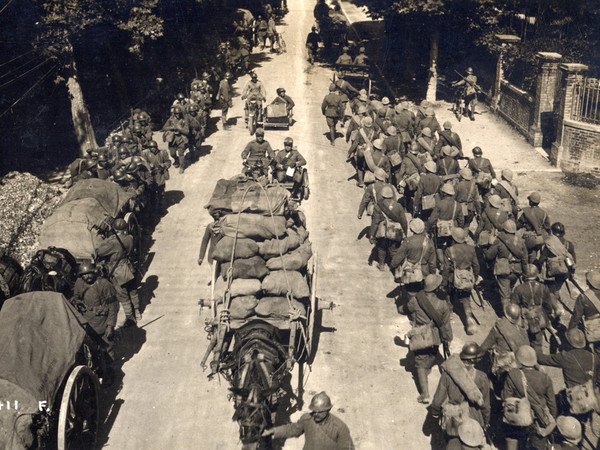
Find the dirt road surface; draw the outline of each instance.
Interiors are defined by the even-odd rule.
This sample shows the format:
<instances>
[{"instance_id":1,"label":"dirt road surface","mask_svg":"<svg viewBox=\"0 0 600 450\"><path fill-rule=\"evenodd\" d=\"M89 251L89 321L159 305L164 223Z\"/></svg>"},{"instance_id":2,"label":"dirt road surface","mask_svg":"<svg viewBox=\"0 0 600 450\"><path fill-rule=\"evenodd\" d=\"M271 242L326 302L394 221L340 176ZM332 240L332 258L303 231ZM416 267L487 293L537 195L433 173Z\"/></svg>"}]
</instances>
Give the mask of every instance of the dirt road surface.
<instances>
[{"instance_id":1,"label":"dirt road surface","mask_svg":"<svg viewBox=\"0 0 600 450\"><path fill-rule=\"evenodd\" d=\"M354 170L345 162L347 146L340 137L332 148L323 134L328 130L319 108L333 74L328 68L307 65L303 44L313 22L311 0L289 0L290 11L278 29L284 33L288 52L281 55L265 52L251 55L259 77L267 89L269 103L280 86L296 101L295 124L289 131L267 131L266 138L274 148L281 148L284 136L290 135L308 162L312 197L303 204L314 249L319 253L319 296L338 305L333 311L324 311L316 356L311 370L304 370L304 412L312 394L324 390L333 398L333 412L346 422L359 449L432 448L431 438L422 432L427 408L416 402L417 392L408 368L407 349L394 344L394 336L403 336L409 329L408 319L397 314L390 292L396 287L390 274L366 265L371 248L367 240L356 238L368 223L366 216L361 222L355 217L362 192L351 179ZM239 174L241 164L240 152L251 138L244 126L242 101L237 95L230 116L238 123L229 130L218 130L205 141L205 155L179 175L174 168L167 186L168 212L153 231L148 267L140 292L147 304L140 330L128 330L123 340L123 380L104 428L103 444L112 449L241 449L236 424L231 421L234 406L228 400L228 383L224 380L208 381L199 364L208 343L203 321L211 312L199 310L197 299L208 296L209 268L195 264L200 241L210 217L204 208L217 180ZM552 216L572 223L573 207L562 209L569 199L580 198L589 203L598 201L592 193L584 197L580 189L560 184L561 175L507 126L490 114L479 114L476 122L455 123L466 150L480 144L495 165L514 169L523 194L538 188L552 203L547 205ZM581 249L590 233L589 225L576 222L571 237ZM454 316L455 334L452 350L457 352L467 340L458 317ZM441 122L452 117L445 104L435 109ZM285 449L301 449L302 438L286 440ZM429 379L432 394L440 375L435 369ZM352 17L364 18L364 13L344 4ZM482 314L482 329L488 329L493 316ZM238 95L249 78L240 78L235 86ZM582 258L584 267L591 261L592 248ZM296 420L301 412L296 412L282 418ZM480 342L484 336L481 332L473 337Z\"/></svg>"}]
</instances>

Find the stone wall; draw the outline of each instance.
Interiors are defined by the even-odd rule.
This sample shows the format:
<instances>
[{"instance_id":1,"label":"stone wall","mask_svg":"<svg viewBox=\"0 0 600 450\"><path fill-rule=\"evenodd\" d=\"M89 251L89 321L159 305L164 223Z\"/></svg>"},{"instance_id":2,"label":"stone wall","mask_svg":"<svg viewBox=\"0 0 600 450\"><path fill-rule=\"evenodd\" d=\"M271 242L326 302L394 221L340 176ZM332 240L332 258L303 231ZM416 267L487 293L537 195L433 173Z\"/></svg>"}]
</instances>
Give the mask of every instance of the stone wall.
<instances>
[{"instance_id":1,"label":"stone wall","mask_svg":"<svg viewBox=\"0 0 600 450\"><path fill-rule=\"evenodd\" d=\"M551 160L556 162L561 169L567 172L590 172L600 176L600 125L593 125L567 119L564 119L562 133L562 149L557 146L553 146Z\"/></svg>"},{"instance_id":2,"label":"stone wall","mask_svg":"<svg viewBox=\"0 0 600 450\"><path fill-rule=\"evenodd\" d=\"M528 136L532 120L532 114L534 107L534 100L529 94L506 81L502 80L500 88L500 93L498 107L498 113L514 126L522 133L526 136Z\"/></svg>"}]
</instances>

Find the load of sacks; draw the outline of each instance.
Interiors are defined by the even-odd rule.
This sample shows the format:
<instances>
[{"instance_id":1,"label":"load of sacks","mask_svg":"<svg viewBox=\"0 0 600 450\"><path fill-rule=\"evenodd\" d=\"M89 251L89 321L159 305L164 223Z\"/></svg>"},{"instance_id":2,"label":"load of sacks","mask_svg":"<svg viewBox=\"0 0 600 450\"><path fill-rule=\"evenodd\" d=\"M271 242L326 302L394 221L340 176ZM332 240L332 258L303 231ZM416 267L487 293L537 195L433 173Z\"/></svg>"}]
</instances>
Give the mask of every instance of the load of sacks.
<instances>
[{"instance_id":1,"label":"load of sacks","mask_svg":"<svg viewBox=\"0 0 600 450\"><path fill-rule=\"evenodd\" d=\"M274 319L288 319L291 308L296 313L305 314L310 291L306 276L307 263L313 254L307 231L304 214L287 203L291 193L279 185L262 186L238 177L230 180L219 180L207 209L213 214L217 207L222 214L217 228L221 237L214 247L213 258L220 265L220 276L214 285L214 296L216 300L222 299L228 284L228 275L232 279L229 291L231 296L230 313L232 319L247 319L255 316ZM289 290L293 299L286 298Z\"/></svg>"}]
</instances>

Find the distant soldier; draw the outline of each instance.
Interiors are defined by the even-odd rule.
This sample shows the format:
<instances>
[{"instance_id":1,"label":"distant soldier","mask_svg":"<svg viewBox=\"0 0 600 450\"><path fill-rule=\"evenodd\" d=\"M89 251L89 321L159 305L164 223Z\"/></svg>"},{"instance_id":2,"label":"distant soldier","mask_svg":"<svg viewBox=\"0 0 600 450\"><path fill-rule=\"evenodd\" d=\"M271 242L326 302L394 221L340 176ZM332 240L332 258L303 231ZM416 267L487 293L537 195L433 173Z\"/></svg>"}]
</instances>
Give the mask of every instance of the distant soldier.
<instances>
[{"instance_id":1,"label":"distant soldier","mask_svg":"<svg viewBox=\"0 0 600 450\"><path fill-rule=\"evenodd\" d=\"M587 289L577 297L568 327L570 329L577 328L582 321L587 340L591 343L593 343L596 354L600 353L600 345L597 343L600 342L600 272L596 270L590 270L586 275Z\"/></svg>"},{"instance_id":2,"label":"distant soldier","mask_svg":"<svg viewBox=\"0 0 600 450\"><path fill-rule=\"evenodd\" d=\"M577 261L574 244L565 238L565 226L560 222L555 222L551 227L551 233L546 239L540 255L539 262L540 267L545 268L544 275L545 281L552 293L558 297L563 298L561 291L568 278L572 276L575 270L575 266Z\"/></svg>"},{"instance_id":3,"label":"distant soldier","mask_svg":"<svg viewBox=\"0 0 600 450\"><path fill-rule=\"evenodd\" d=\"M202 118L198 115L199 107L196 103L193 103L188 106L188 116L187 116L189 127L189 152L192 159L200 155L200 148L203 141L204 133L204 126Z\"/></svg>"},{"instance_id":4,"label":"distant soldier","mask_svg":"<svg viewBox=\"0 0 600 450\"><path fill-rule=\"evenodd\" d=\"M324 391L317 394L313 397L309 406L311 413L305 414L295 423L280 426L268 429L263 432L263 436L273 435L274 439L297 437L305 434L305 449L333 450L339 449L350 450L354 450L354 445L348 428L344 422L336 416L330 413L332 406L329 396Z\"/></svg>"},{"instance_id":5,"label":"distant soldier","mask_svg":"<svg viewBox=\"0 0 600 450\"><path fill-rule=\"evenodd\" d=\"M335 63L336 65L341 64L346 65L350 65L353 63L352 58L348 53L349 48L345 45L342 50L342 52L337 59Z\"/></svg>"},{"instance_id":6,"label":"distant soldier","mask_svg":"<svg viewBox=\"0 0 600 450\"><path fill-rule=\"evenodd\" d=\"M97 249L97 253L98 257L106 261L109 277L113 284L116 291L116 295L125 313L126 319L126 325L135 325L141 318L139 299L137 291L136 278L133 264L131 259L133 254L134 244L133 238L127 231L127 224L123 219L119 218L114 221L113 226L114 232L111 236L100 243Z\"/></svg>"},{"instance_id":7,"label":"distant soldier","mask_svg":"<svg viewBox=\"0 0 600 450\"><path fill-rule=\"evenodd\" d=\"M225 73L224 78L219 82L219 86L218 91L216 95L216 101L220 102L221 110L221 121L224 128L229 129L227 116L229 108L233 107L232 99L233 95L232 88L230 82L232 75L229 71Z\"/></svg>"},{"instance_id":8,"label":"distant soldier","mask_svg":"<svg viewBox=\"0 0 600 450\"><path fill-rule=\"evenodd\" d=\"M188 137L190 132L189 127L189 123L187 119L183 114L183 109L179 106L175 106L173 109L173 114L166 122L162 129L163 133L163 141L168 143L169 151L171 156L174 160L174 167L179 167L179 172L183 173L185 164L184 155L186 149L189 141Z\"/></svg>"},{"instance_id":9,"label":"distant soldier","mask_svg":"<svg viewBox=\"0 0 600 450\"><path fill-rule=\"evenodd\" d=\"M160 210L164 209L164 194L167 180L169 180L169 170L171 163L167 152L158 148L156 141L151 141L148 146L144 154L150 165L155 191L153 202L156 210Z\"/></svg>"},{"instance_id":10,"label":"distant soldier","mask_svg":"<svg viewBox=\"0 0 600 450\"><path fill-rule=\"evenodd\" d=\"M467 168L463 168L459 172L460 177L458 182L455 187L456 196L455 197L460 204L464 218L464 229L468 230L471 223L475 217L479 217L481 213L481 207L477 196L478 194L471 171Z\"/></svg>"},{"instance_id":11,"label":"distant soldier","mask_svg":"<svg viewBox=\"0 0 600 450\"><path fill-rule=\"evenodd\" d=\"M326 0L318 0L316 5L315 6L313 11L314 17L317 21L318 22L322 20L330 18L329 17L329 13L330 9L328 5L325 1Z\"/></svg>"},{"instance_id":12,"label":"distant soldier","mask_svg":"<svg viewBox=\"0 0 600 450\"><path fill-rule=\"evenodd\" d=\"M503 169L501 173L501 178L492 190L502 199L503 209L511 214L512 218L517 218L519 209L518 188L512 181L513 179L513 172L509 169Z\"/></svg>"},{"instance_id":13,"label":"distant soldier","mask_svg":"<svg viewBox=\"0 0 600 450\"><path fill-rule=\"evenodd\" d=\"M358 55L354 58L353 64L355 65L364 66L368 66L369 64L369 59L365 53L365 47L360 46L359 51Z\"/></svg>"},{"instance_id":14,"label":"distant soldier","mask_svg":"<svg viewBox=\"0 0 600 450\"><path fill-rule=\"evenodd\" d=\"M439 137L434 154L439 155L443 146L450 145L448 146L455 147L458 151L458 156L462 158L463 157L461 140L458 134L452 131L452 126L451 122L447 121L443 123L443 130L438 132Z\"/></svg>"},{"instance_id":15,"label":"distant soldier","mask_svg":"<svg viewBox=\"0 0 600 450\"><path fill-rule=\"evenodd\" d=\"M255 35L256 33L255 44L260 46L261 50L265 49L268 26L267 21L260 15L259 15L256 22L256 30Z\"/></svg>"},{"instance_id":16,"label":"distant soldier","mask_svg":"<svg viewBox=\"0 0 600 450\"><path fill-rule=\"evenodd\" d=\"M455 199L455 190L451 183L445 183L440 190L439 198L427 222L427 228L436 235L436 247L438 250L438 258L442 261L442 253L452 239L451 234L453 228L457 227L462 228L464 224L464 217L462 213L462 209Z\"/></svg>"},{"instance_id":17,"label":"distant soldier","mask_svg":"<svg viewBox=\"0 0 600 450\"><path fill-rule=\"evenodd\" d=\"M523 235L529 254L529 261L533 263L535 261L538 252L544 244L545 239L551 231L551 223L547 212L539 206L541 199L541 195L537 192L533 192L528 196L529 206L524 208L520 217L517 223L517 228L523 230Z\"/></svg>"},{"instance_id":18,"label":"distant soldier","mask_svg":"<svg viewBox=\"0 0 600 450\"><path fill-rule=\"evenodd\" d=\"M188 105L190 100L191 99L186 98L184 94L179 92L176 96L175 100L173 101L172 106L179 106L183 112Z\"/></svg>"},{"instance_id":19,"label":"distant soldier","mask_svg":"<svg viewBox=\"0 0 600 450\"><path fill-rule=\"evenodd\" d=\"M451 180L455 179L460 169L458 162L456 158L457 152L453 147L447 145L442 147L442 151L437 160L438 166L438 174L445 180Z\"/></svg>"},{"instance_id":20,"label":"distant soldier","mask_svg":"<svg viewBox=\"0 0 600 450\"><path fill-rule=\"evenodd\" d=\"M416 121L415 129L418 134L421 131L425 128L429 128L432 135L442 130L436 118L434 110L432 106L429 106L423 109L424 117Z\"/></svg>"},{"instance_id":21,"label":"distant soldier","mask_svg":"<svg viewBox=\"0 0 600 450\"><path fill-rule=\"evenodd\" d=\"M258 128L255 133L255 139L249 142L241 153L241 157L244 163L251 166L258 160L262 161L263 168L266 176L266 169L273 159L275 155L271 147L269 142L264 139L265 134L264 129Z\"/></svg>"},{"instance_id":22,"label":"distant soldier","mask_svg":"<svg viewBox=\"0 0 600 450\"><path fill-rule=\"evenodd\" d=\"M405 150L406 154L410 148L410 144L414 136L415 130L415 115L410 111L408 102L402 100L395 108L396 115L393 120L393 122L397 129L397 132L401 135Z\"/></svg>"},{"instance_id":23,"label":"distant soldier","mask_svg":"<svg viewBox=\"0 0 600 450\"><path fill-rule=\"evenodd\" d=\"M311 65L314 64L317 54L319 46L319 42L321 42L321 39L317 31L316 27L313 26L310 33L307 35L306 44L307 51L308 55L308 60Z\"/></svg>"},{"instance_id":24,"label":"distant soldier","mask_svg":"<svg viewBox=\"0 0 600 450\"><path fill-rule=\"evenodd\" d=\"M490 391L490 381L485 373L475 368L475 364L479 360L481 355L479 347L475 342L470 342L464 345L459 355L451 355L441 366L441 377L432 401L430 410L433 418L438 418L443 414L445 420L443 420L445 437L448 444L454 440L458 440L458 428L465 418L470 418L476 420L482 428L486 429L490 422L490 416L491 412L489 395Z\"/></svg>"},{"instance_id":25,"label":"distant soldier","mask_svg":"<svg viewBox=\"0 0 600 450\"><path fill-rule=\"evenodd\" d=\"M251 80L247 82L243 90L242 94L241 99L246 101L244 108L246 127L248 124L249 111L248 108L248 100L252 98L256 99L259 103L259 109L262 109L262 102L266 101L266 91L263 84L258 80L258 76L255 72L251 72Z\"/></svg>"},{"instance_id":26,"label":"distant soldier","mask_svg":"<svg viewBox=\"0 0 600 450\"><path fill-rule=\"evenodd\" d=\"M439 341L433 343L429 347L413 350L415 363L417 387L420 393L417 399L418 403L429 404L429 395L428 374L440 358L439 345L442 343L446 352L453 338L451 322L452 307L444 298L444 294L439 289L443 280L441 275L431 274L425 277L424 284L424 289L409 299L408 303L398 306L398 312L409 316L414 329L418 328L422 329L427 326L437 330Z\"/></svg>"},{"instance_id":27,"label":"distant soldier","mask_svg":"<svg viewBox=\"0 0 600 450\"><path fill-rule=\"evenodd\" d=\"M513 289L511 297L511 302L521 307L524 325L527 329L531 345L539 352L543 342L543 336L545 329L551 327L551 319L558 317L564 313L563 309L558 304L554 296L545 285L536 280L539 275L539 273L535 265L529 264L523 274L524 281Z\"/></svg>"},{"instance_id":28,"label":"distant soldier","mask_svg":"<svg viewBox=\"0 0 600 450\"><path fill-rule=\"evenodd\" d=\"M437 170L436 162L429 161L424 164L425 169L425 173L421 174L416 192L414 198L414 202L415 208L412 214L416 216L418 215L422 220L427 221L436 205L438 198L438 193L442 185L442 179L436 174Z\"/></svg>"},{"instance_id":29,"label":"distant soldier","mask_svg":"<svg viewBox=\"0 0 600 450\"><path fill-rule=\"evenodd\" d=\"M271 51L272 50L274 50L274 45L277 39L277 33L275 21L273 16L271 15L267 15L268 19L267 24L267 28L265 42L265 46L266 44L266 40L268 37L270 44Z\"/></svg>"},{"instance_id":30,"label":"distant soldier","mask_svg":"<svg viewBox=\"0 0 600 450\"><path fill-rule=\"evenodd\" d=\"M477 78L474 74L473 70L470 66L466 71L467 75L459 81L451 83L454 86L464 86L464 90L465 108L468 113L469 118L473 121L475 120L474 115L476 110L477 102L477 95L478 91Z\"/></svg>"},{"instance_id":31,"label":"distant soldier","mask_svg":"<svg viewBox=\"0 0 600 450\"><path fill-rule=\"evenodd\" d=\"M335 84L331 84L329 87L329 94L327 94L323 100L321 107L322 114L326 117L327 124L329 128L330 140L330 144L334 147L336 136L336 125L344 113L341 98L338 93L336 93L337 88Z\"/></svg>"},{"instance_id":32,"label":"distant soldier","mask_svg":"<svg viewBox=\"0 0 600 450\"><path fill-rule=\"evenodd\" d=\"M408 232L408 227L404 208L398 203L394 197L394 190L389 186L384 186L381 191L381 198L376 200L374 207L371 226L369 233L371 243L375 245L375 259L379 270L385 271L385 261L393 258L400 244Z\"/></svg>"}]
</instances>

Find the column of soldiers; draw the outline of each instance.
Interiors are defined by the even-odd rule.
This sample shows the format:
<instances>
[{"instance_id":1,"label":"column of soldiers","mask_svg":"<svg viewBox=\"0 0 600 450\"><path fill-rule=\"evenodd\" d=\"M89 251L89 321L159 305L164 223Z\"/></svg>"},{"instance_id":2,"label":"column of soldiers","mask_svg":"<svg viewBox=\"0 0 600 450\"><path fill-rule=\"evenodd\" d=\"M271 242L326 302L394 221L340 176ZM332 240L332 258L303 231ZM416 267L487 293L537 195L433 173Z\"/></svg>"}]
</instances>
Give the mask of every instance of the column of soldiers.
<instances>
[{"instance_id":1,"label":"column of soldiers","mask_svg":"<svg viewBox=\"0 0 600 450\"><path fill-rule=\"evenodd\" d=\"M368 260L382 271L391 270L403 293L397 300L399 313L408 315L413 327L404 340L414 354L419 403L430 404L430 416L440 420L448 448L478 448L486 442L505 440L507 449L528 448L545 449L550 441L557 448L597 448L600 431L600 271L591 271L586 274L587 286L580 288L574 278L576 255L562 223L551 221L539 192L531 192L527 197L528 206L522 207L511 169L496 171L479 146L472 149L472 156L464 155L461 140L449 121L439 125L432 106L424 101L413 111L405 100L391 106L389 99L373 100L361 91L350 100L351 119L345 136L349 145L348 160L356 170L357 185L364 189L357 216L371 215L367 234L375 249ZM493 292L486 296L499 317L482 343L468 342L459 354L449 354L452 337L450 318L453 309L462 317L467 335L475 335L480 325L473 308L485 308L482 286ZM332 84L322 106L334 142L336 125L343 120L343 94L353 91ZM551 381L539 365L561 367L566 387L556 395ZM442 377L431 402L427 375L441 359ZM567 326L559 322L570 302L572 285L580 289ZM544 353L544 341L552 342L553 354Z\"/></svg>"}]
</instances>

